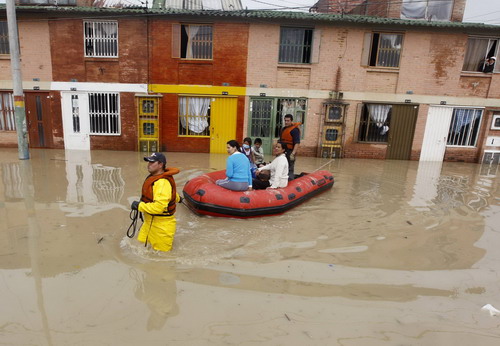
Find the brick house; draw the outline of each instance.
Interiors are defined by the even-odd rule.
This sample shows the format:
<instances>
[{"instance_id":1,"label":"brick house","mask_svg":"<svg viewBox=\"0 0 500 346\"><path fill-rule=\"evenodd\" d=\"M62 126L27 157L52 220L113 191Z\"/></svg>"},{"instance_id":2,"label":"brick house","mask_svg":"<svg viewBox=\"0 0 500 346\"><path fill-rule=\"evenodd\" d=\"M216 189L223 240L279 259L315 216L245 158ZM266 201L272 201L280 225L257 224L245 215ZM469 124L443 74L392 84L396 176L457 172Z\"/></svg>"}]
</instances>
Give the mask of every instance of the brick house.
<instances>
[{"instance_id":1,"label":"brick house","mask_svg":"<svg viewBox=\"0 0 500 346\"><path fill-rule=\"evenodd\" d=\"M481 24L310 13L260 11L215 11L155 9L134 9L56 8L22 7L18 11L25 89L44 94L38 102L47 100L49 112L48 137L41 146L57 148L87 145L90 149L145 150L161 149L170 151L221 152L227 139L249 136L262 138L267 151L276 138L284 115L290 112L302 125L301 155L342 155L346 157L478 162L486 151L497 149L500 125L500 73L481 73L485 58L497 55L500 28ZM29 46L41 38L32 37L30 17L36 17L37 33L50 43L50 51L39 52ZM9 89L8 57L0 61L0 86L6 93ZM15 145L15 133L0 129L0 145ZM87 138L67 136L75 127L84 125L90 128ZM99 43L103 35L107 43ZM44 67L33 70L37 64Z\"/></svg>"}]
</instances>

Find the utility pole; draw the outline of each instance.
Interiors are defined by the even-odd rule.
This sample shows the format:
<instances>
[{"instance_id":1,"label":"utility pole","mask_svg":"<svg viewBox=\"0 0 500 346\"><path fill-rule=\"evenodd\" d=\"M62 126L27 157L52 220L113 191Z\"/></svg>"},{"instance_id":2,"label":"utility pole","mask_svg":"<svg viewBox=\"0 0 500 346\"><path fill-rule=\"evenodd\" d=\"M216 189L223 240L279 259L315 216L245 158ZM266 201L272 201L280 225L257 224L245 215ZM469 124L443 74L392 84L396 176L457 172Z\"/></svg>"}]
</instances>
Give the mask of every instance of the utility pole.
<instances>
[{"instance_id":1,"label":"utility pole","mask_svg":"<svg viewBox=\"0 0 500 346\"><path fill-rule=\"evenodd\" d=\"M9 39L9 43L12 73L14 105L15 111L16 127L18 139L18 147L19 159L24 160L30 158L28 146L26 119L24 96L22 82L20 63L20 54L18 33L15 6L15 0L6 0L6 10L8 26Z\"/></svg>"}]
</instances>

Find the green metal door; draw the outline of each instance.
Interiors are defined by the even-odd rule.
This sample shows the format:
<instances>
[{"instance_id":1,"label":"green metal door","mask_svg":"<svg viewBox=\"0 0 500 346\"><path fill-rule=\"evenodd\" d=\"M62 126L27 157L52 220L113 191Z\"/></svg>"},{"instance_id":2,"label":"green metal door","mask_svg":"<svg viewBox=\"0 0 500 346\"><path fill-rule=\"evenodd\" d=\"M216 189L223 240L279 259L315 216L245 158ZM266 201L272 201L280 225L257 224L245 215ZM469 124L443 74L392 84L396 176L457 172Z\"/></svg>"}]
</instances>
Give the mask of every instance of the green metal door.
<instances>
[{"instance_id":1,"label":"green metal door","mask_svg":"<svg viewBox=\"0 0 500 346\"><path fill-rule=\"evenodd\" d=\"M251 98L249 110L249 135L253 141L257 138L261 138L263 142L264 153L271 156L273 142L278 140L283 123L283 119L286 114L291 114L295 120L292 121L302 123L301 128L301 132L302 138L305 127L305 120L307 105L307 99L303 98ZM266 161L271 160L267 156Z\"/></svg>"},{"instance_id":2,"label":"green metal door","mask_svg":"<svg viewBox=\"0 0 500 346\"><path fill-rule=\"evenodd\" d=\"M250 114L249 135L253 141L257 138L261 138L263 143L264 154L269 155L271 151L273 135L271 130L274 126L272 117L273 111L273 99L271 98L250 99Z\"/></svg>"},{"instance_id":3,"label":"green metal door","mask_svg":"<svg viewBox=\"0 0 500 346\"><path fill-rule=\"evenodd\" d=\"M405 160L409 160L411 155L411 151L418 112L418 106L414 105L393 105L392 108L389 132L387 153L386 154L386 159Z\"/></svg>"}]
</instances>

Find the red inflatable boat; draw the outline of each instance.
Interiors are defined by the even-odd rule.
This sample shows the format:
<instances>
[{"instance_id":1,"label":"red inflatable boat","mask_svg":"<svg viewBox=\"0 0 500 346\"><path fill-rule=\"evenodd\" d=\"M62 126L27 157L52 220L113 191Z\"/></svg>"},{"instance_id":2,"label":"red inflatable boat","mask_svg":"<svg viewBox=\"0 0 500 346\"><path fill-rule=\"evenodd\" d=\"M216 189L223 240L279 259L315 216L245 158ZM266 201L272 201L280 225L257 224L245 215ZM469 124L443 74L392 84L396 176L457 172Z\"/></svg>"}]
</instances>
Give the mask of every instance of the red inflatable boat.
<instances>
[{"instance_id":1,"label":"red inflatable boat","mask_svg":"<svg viewBox=\"0 0 500 346\"><path fill-rule=\"evenodd\" d=\"M225 170L200 175L188 181L183 190L184 201L189 208L198 214L225 217L245 218L281 214L316 195L332 188L334 181L333 175L325 170L318 171L303 175L290 182L286 188L246 191L240 192L227 190L215 184L216 180L225 178Z\"/></svg>"}]
</instances>

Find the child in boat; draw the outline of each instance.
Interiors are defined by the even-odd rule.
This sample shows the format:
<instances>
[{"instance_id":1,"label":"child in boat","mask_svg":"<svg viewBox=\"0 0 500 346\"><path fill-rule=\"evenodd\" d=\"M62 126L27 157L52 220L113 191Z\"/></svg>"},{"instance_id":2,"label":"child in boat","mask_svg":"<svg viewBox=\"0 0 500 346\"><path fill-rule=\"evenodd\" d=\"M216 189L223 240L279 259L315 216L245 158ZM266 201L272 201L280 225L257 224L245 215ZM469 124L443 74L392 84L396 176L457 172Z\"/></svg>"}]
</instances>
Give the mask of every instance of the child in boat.
<instances>
[{"instance_id":1,"label":"child in boat","mask_svg":"<svg viewBox=\"0 0 500 346\"><path fill-rule=\"evenodd\" d=\"M260 138L256 138L254 142L254 146L252 148L254 156L255 163L257 167L262 167L260 166L265 165L264 158L264 151L262 147L262 139Z\"/></svg>"},{"instance_id":2,"label":"child in boat","mask_svg":"<svg viewBox=\"0 0 500 346\"><path fill-rule=\"evenodd\" d=\"M242 147L240 149L243 154L247 157L250 163L250 167L252 176L252 178L255 178L255 171L257 167L255 163L254 153L251 147L252 143L252 139L249 137L245 137L247 138L244 138Z\"/></svg>"}]
</instances>

